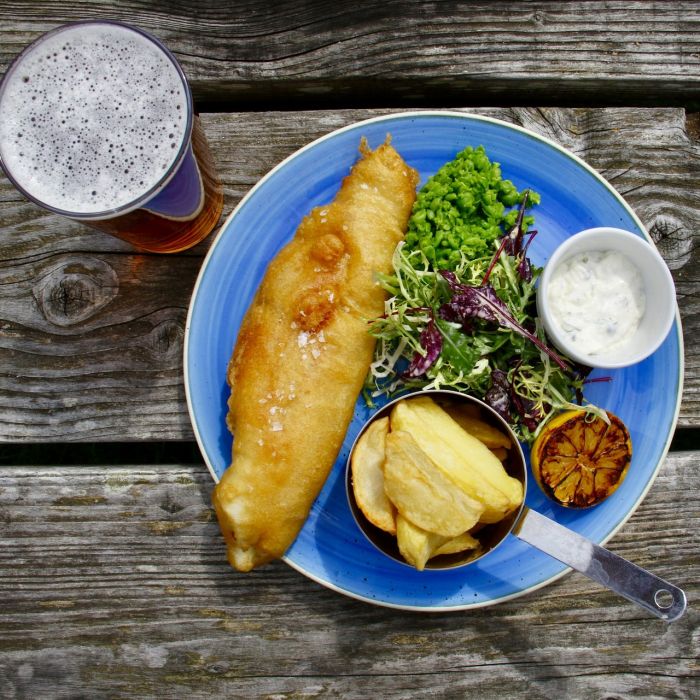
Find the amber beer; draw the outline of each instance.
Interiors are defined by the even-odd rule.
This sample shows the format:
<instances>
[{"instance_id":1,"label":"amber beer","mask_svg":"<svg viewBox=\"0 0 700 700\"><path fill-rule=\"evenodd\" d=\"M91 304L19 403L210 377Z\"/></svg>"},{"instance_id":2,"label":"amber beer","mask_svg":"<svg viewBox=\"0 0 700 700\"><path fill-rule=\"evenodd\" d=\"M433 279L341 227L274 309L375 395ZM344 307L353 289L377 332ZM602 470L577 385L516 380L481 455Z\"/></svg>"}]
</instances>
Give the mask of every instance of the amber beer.
<instances>
[{"instance_id":1,"label":"amber beer","mask_svg":"<svg viewBox=\"0 0 700 700\"><path fill-rule=\"evenodd\" d=\"M195 245L210 233L220 218L224 196L202 128L194 112L191 93L183 72L173 55L155 38L138 29L117 22L91 21L64 25L44 35L18 55L0 85L0 164L8 177L27 198L49 210L113 234L146 251L167 253L180 251Z\"/></svg>"}]
</instances>

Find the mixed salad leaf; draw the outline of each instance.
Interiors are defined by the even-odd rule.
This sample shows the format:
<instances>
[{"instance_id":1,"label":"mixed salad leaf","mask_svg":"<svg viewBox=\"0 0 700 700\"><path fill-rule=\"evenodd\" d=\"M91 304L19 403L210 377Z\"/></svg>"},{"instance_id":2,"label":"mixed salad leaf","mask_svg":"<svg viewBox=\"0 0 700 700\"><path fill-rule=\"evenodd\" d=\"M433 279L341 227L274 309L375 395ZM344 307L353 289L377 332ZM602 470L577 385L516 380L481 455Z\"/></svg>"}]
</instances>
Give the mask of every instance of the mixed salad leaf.
<instances>
[{"instance_id":1,"label":"mixed salad leaf","mask_svg":"<svg viewBox=\"0 0 700 700\"><path fill-rule=\"evenodd\" d=\"M529 205L540 201L538 196L526 190L520 194L510 182L508 186L496 186L514 195L508 200L519 207L500 211L499 234L480 248L458 244L436 258L430 245L412 245L408 238L396 248L393 260L394 274L379 278L389 295L383 316L370 322L370 332L379 340L366 384L365 395L368 402L381 395L392 396L409 389L428 388L452 389L474 395L486 402L510 423L520 440L531 444L540 428L552 414L563 409L580 407L583 386L591 369L576 364L549 347L535 309L536 284L542 270L531 263L526 254L536 232L526 230L533 219L525 213ZM448 176L459 178L461 171L447 164ZM481 147L470 150L470 156L486 157ZM419 195L412 219L423 211ZM470 187L482 191L478 179L470 178ZM493 165L487 170L489 186L493 187ZM585 406L593 413L603 414L596 406Z\"/></svg>"}]
</instances>

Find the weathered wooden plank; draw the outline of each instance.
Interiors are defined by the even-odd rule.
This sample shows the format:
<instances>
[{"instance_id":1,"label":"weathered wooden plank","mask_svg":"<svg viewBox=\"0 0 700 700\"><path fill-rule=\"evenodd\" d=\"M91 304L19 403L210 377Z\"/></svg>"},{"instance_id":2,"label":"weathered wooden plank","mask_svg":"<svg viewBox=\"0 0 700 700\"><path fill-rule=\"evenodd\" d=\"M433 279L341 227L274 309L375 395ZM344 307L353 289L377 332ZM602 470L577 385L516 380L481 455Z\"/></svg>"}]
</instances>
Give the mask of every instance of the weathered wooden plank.
<instances>
[{"instance_id":1,"label":"weathered wooden plank","mask_svg":"<svg viewBox=\"0 0 700 700\"><path fill-rule=\"evenodd\" d=\"M237 3L199 2L195 12L191 3L94 0L86 3L27 2L4 0L0 3L0 72L25 45L44 32L66 21L106 17L131 22L159 36L176 53L192 82L197 99L226 104L283 106L292 100L299 109L307 105L354 104L359 97L364 105L416 104L446 100L462 104L635 105L689 104L700 96L700 8L696 2L503 2L421 2L417 0L388 0L358 3L249 0Z\"/></svg>"},{"instance_id":2,"label":"weathered wooden plank","mask_svg":"<svg viewBox=\"0 0 700 700\"><path fill-rule=\"evenodd\" d=\"M644 503L607 546L686 589L691 608L683 619L669 626L575 573L538 592L493 608L447 614L425 615L373 607L326 590L278 562L248 575L237 574L225 562L224 547L209 505L212 483L203 466L2 468L0 476L0 698L207 697L346 697L350 698L507 697L698 697L698 602L700 591L700 491L692 487L699 464L697 452L670 455Z\"/></svg>"},{"instance_id":3,"label":"weathered wooden plank","mask_svg":"<svg viewBox=\"0 0 700 700\"><path fill-rule=\"evenodd\" d=\"M47 213L28 203L3 178L0 187L0 441L115 441L192 438L182 385L182 343L188 300L208 241L185 254L173 256L136 255L126 243ZM700 426L700 350L698 346L698 295L700 264L694 242L700 223L697 199L700 188L700 145L689 136L682 109L481 109L475 111L526 126L563 144L600 171L629 201L653 235L676 278L686 341L686 379L680 426ZM281 160L311 140L354 121L384 112L369 110L318 112L206 114L203 118L224 183L226 215L257 180Z\"/></svg>"}]
</instances>

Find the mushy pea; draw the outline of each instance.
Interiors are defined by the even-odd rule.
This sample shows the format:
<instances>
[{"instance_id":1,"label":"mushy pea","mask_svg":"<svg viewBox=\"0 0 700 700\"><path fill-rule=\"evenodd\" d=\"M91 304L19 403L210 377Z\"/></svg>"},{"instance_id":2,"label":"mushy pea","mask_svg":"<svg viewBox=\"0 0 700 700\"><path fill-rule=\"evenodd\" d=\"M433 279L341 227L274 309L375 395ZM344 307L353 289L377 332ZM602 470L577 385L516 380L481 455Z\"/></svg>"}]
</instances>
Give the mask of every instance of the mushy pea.
<instances>
[{"instance_id":1,"label":"mushy pea","mask_svg":"<svg viewBox=\"0 0 700 700\"><path fill-rule=\"evenodd\" d=\"M513 226L517 217L517 205L522 202L525 192L519 192L511 181L502 179L500 165L489 160L482 146L466 148L437 171L419 192L410 217L405 243L407 251L420 249L435 270L446 269L454 270L462 256L471 259L493 255L493 241ZM539 204L539 194L529 190L528 205ZM524 231L535 220L530 216L524 216Z\"/></svg>"}]
</instances>

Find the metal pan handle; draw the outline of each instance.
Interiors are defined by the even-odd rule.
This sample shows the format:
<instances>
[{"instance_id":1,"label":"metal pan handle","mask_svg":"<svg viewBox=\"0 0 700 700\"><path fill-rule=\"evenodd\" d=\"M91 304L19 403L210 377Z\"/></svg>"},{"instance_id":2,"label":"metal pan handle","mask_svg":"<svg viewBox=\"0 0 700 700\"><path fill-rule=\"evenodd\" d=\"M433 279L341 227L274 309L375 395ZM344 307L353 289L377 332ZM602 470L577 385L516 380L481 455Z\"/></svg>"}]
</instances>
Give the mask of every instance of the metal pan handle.
<instances>
[{"instance_id":1,"label":"metal pan handle","mask_svg":"<svg viewBox=\"0 0 700 700\"><path fill-rule=\"evenodd\" d=\"M671 622L681 617L687 608L686 594L682 590L548 518L525 507L512 531L517 537L631 601L667 622Z\"/></svg>"}]
</instances>

